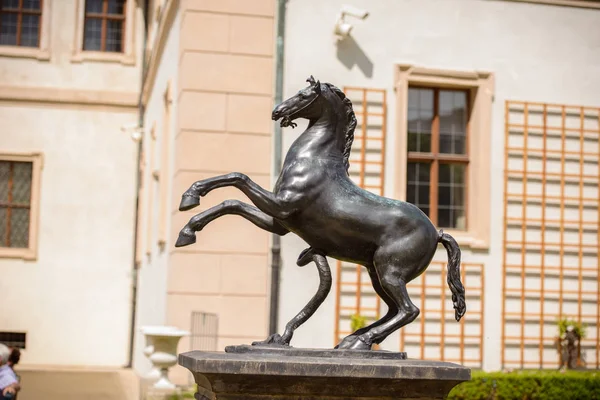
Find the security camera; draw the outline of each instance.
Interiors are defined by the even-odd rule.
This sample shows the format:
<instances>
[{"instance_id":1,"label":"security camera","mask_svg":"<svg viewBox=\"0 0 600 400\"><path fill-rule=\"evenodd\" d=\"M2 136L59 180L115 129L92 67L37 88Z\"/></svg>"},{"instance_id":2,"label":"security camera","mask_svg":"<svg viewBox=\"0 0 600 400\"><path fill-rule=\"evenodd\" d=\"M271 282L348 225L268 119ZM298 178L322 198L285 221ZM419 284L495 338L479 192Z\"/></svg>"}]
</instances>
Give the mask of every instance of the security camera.
<instances>
[{"instance_id":1,"label":"security camera","mask_svg":"<svg viewBox=\"0 0 600 400\"><path fill-rule=\"evenodd\" d=\"M140 127L138 123L133 123L129 124L126 124L121 126L120 128L123 133L130 133L131 137L133 141L138 142L141 140L143 131L143 127Z\"/></svg>"},{"instance_id":2,"label":"security camera","mask_svg":"<svg viewBox=\"0 0 600 400\"><path fill-rule=\"evenodd\" d=\"M347 15L364 20L368 17L369 13L368 11L355 7L348 5L343 5L334 28L334 32L336 36L340 39L348 37L354 26L344 20Z\"/></svg>"},{"instance_id":3,"label":"security camera","mask_svg":"<svg viewBox=\"0 0 600 400\"><path fill-rule=\"evenodd\" d=\"M128 124L125 124L120 127L120 128L122 132L126 132L138 129L139 128L139 124L137 123L132 123Z\"/></svg>"},{"instance_id":4,"label":"security camera","mask_svg":"<svg viewBox=\"0 0 600 400\"><path fill-rule=\"evenodd\" d=\"M361 9L353 6L347 5L343 5L341 11L342 16L349 15L363 20L367 18L369 14L370 13L366 10Z\"/></svg>"}]
</instances>

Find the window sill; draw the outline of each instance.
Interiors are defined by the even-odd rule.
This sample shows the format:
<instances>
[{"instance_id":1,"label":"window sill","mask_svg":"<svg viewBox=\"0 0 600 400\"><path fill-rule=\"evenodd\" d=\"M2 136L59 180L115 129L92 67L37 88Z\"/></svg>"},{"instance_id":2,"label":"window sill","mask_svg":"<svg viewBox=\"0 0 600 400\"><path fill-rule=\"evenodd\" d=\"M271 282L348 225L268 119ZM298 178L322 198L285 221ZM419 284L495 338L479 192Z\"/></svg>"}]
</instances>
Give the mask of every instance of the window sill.
<instances>
[{"instance_id":1,"label":"window sill","mask_svg":"<svg viewBox=\"0 0 600 400\"><path fill-rule=\"evenodd\" d=\"M122 53L104 52L92 51L83 51L75 54L71 57L71 61L77 63L81 63L87 61L98 62L119 63L130 66L135 65L135 58L131 55L126 54Z\"/></svg>"},{"instance_id":2,"label":"window sill","mask_svg":"<svg viewBox=\"0 0 600 400\"><path fill-rule=\"evenodd\" d=\"M32 261L37 259L37 254L35 249L29 248L12 248L0 247L0 258L13 258L27 260Z\"/></svg>"},{"instance_id":3,"label":"window sill","mask_svg":"<svg viewBox=\"0 0 600 400\"><path fill-rule=\"evenodd\" d=\"M46 61L50 60L50 54L48 50L43 50L39 48L29 47L16 46L12 46L0 45L0 56L20 58L28 58L37 59L42 61Z\"/></svg>"}]
</instances>

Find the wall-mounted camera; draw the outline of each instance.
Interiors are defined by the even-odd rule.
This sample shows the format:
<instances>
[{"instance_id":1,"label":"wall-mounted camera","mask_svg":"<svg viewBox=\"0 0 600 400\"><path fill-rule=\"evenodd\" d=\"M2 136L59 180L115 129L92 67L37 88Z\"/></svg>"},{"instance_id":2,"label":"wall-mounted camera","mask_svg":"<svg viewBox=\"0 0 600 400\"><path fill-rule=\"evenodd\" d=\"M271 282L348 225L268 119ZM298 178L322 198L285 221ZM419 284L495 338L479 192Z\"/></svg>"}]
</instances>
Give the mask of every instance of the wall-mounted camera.
<instances>
[{"instance_id":1,"label":"wall-mounted camera","mask_svg":"<svg viewBox=\"0 0 600 400\"><path fill-rule=\"evenodd\" d=\"M348 5L343 5L334 28L334 33L340 40L350 35L351 30L353 29L353 25L345 21L346 16L351 16L363 20L367 18L370 13L366 10L362 9Z\"/></svg>"}]
</instances>

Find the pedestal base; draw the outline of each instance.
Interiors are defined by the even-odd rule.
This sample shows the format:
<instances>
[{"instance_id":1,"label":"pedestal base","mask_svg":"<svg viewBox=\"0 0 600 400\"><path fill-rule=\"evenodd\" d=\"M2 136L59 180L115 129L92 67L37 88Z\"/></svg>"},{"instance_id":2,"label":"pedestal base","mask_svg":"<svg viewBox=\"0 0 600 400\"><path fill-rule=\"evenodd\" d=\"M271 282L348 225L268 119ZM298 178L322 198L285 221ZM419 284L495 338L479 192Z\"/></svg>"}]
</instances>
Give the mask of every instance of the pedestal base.
<instances>
[{"instance_id":1,"label":"pedestal base","mask_svg":"<svg viewBox=\"0 0 600 400\"><path fill-rule=\"evenodd\" d=\"M264 400L268 399L323 400L358 399L362 400L387 399L443 399L455 385L470 379L470 369L456 364L449 363L414 360L372 358L343 356L330 356L284 355L285 350L263 353L259 351L229 353L193 351L179 355L179 364L190 370L193 374L198 385L197 400ZM303 350L290 348L291 352Z\"/></svg>"}]
</instances>

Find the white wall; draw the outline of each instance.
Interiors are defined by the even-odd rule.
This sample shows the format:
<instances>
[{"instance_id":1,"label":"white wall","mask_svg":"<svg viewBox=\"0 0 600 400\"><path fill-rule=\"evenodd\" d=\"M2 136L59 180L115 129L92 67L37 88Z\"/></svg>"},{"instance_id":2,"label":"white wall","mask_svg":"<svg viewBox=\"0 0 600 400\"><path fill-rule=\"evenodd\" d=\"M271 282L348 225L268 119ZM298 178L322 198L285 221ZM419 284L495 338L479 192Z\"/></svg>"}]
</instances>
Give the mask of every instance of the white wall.
<instances>
[{"instance_id":1,"label":"white wall","mask_svg":"<svg viewBox=\"0 0 600 400\"><path fill-rule=\"evenodd\" d=\"M27 332L27 346L21 364L119 366L127 364L129 336L132 252L135 197L136 148L132 140L120 131L120 126L131 122L136 112L124 111L49 107L44 105L1 104L0 109L2 151L42 151L45 163L42 169L39 218L38 258L35 262L16 259L0 259L0 301L3 305L0 315L0 330Z\"/></svg>"},{"instance_id":2,"label":"white wall","mask_svg":"<svg viewBox=\"0 0 600 400\"><path fill-rule=\"evenodd\" d=\"M141 327L151 325L162 325L166 324L167 286L169 249L161 249L158 245L158 224L160 203L159 188L159 181L152 185L153 191L145 196L145 205L140 208L146 212L150 206L150 196L152 196L152 221L148 220L148 215L141 215L140 219L142 226L143 261L139 271L134 361L134 366L139 373L143 374L150 370L151 364L143 354L144 338L140 331ZM171 108L170 128L171 152L174 148L173 143L176 132L177 100L176 95L179 52L180 14L177 10L177 14L168 33L162 57L158 62L159 63L153 88L146 106L144 117L144 151L146 155L145 182L148 182L148 177L151 173L150 167L151 141L151 129L155 125L156 141L154 165L159 171L161 161L163 132L165 111L165 105L163 96L170 81L173 102ZM146 254L147 237L150 233L153 237L150 256ZM170 232L171 227L167 226L166 232ZM169 187L168 193L172 192Z\"/></svg>"},{"instance_id":3,"label":"white wall","mask_svg":"<svg viewBox=\"0 0 600 400\"><path fill-rule=\"evenodd\" d=\"M120 62L73 61L76 26L76 0L51 1L50 28L50 59L45 61L15 57L0 57L0 148L7 152L42 152L44 160L42 172L39 216L38 257L35 261L0 258L0 331L27 332L27 340L21 363L25 365L122 366L128 362L130 327L134 216L136 192L137 147L129 136L121 131L121 126L138 122L136 105L112 106L93 104L79 104L79 98L95 98L88 91L108 92L125 100L133 98L139 90L141 47L143 25L142 10L135 7L135 42L136 65L125 65ZM55 89L69 99L67 104L35 101L38 88ZM32 101L15 101L9 96L24 87ZM53 97L53 91L43 90L43 97Z\"/></svg>"},{"instance_id":4,"label":"white wall","mask_svg":"<svg viewBox=\"0 0 600 400\"><path fill-rule=\"evenodd\" d=\"M399 178L391 163L396 144L394 130L397 106L393 90L393 72L395 63L409 63L424 67L457 70L483 70L495 73L496 85L492 119L491 162L491 245L488 252L473 252L463 249L463 261L485 264L485 309L484 368L490 370L500 368L503 195L503 152L493 149L502 149L504 144L504 103L506 99L600 106L600 78L598 67L600 63L600 10L594 10L489 0L399 0L379 1L357 0L348 1L290 0L287 7L284 99L306 85L305 80L311 73L322 82L330 82L339 87L347 85L388 89L388 117L386 194L391 196L394 179ZM282 272L280 328L300 309L314 292L318 280L316 271L295 266L295 258L306 245L299 238L288 235L282 239L284 261ZM298 330L292 344L299 346L332 347L335 295L332 289L332 294L310 322ZM347 19L355 25L351 38L336 46L332 30L342 4L349 4L369 10L368 20ZM305 127L304 122L294 130L284 129L284 152ZM397 349L398 341L396 334L383 343L384 348ZM436 259L445 260L447 255L438 253Z\"/></svg>"}]
</instances>

